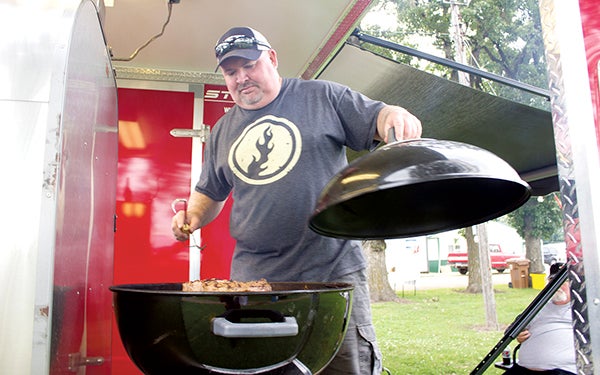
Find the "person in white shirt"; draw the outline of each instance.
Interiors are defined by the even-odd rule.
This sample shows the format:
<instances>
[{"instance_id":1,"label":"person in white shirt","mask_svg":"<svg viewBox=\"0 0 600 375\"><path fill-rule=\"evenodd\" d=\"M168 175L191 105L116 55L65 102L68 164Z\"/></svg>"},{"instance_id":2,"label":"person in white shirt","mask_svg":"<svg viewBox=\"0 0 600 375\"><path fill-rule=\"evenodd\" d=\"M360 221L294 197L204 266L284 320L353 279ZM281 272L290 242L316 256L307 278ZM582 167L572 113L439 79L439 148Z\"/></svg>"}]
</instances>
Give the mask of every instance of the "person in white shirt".
<instances>
[{"instance_id":1,"label":"person in white shirt","mask_svg":"<svg viewBox=\"0 0 600 375\"><path fill-rule=\"evenodd\" d=\"M565 281L552 298L532 320L526 329L519 333L516 339L520 344L517 363L513 364L512 368L506 371L505 375L543 374L560 375L575 375L577 371L572 318L571 299L569 282ZM558 271L560 264L556 264L551 267L549 279L553 277Z\"/></svg>"}]
</instances>

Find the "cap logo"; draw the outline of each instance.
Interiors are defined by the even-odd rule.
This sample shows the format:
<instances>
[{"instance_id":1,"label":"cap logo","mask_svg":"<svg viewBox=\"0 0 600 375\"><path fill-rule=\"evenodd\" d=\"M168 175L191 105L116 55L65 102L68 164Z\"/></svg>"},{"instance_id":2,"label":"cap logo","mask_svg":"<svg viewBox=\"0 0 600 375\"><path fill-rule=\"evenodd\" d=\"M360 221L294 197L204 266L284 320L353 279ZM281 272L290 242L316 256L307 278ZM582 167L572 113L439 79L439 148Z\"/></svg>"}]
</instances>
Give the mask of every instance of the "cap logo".
<instances>
[{"instance_id":1,"label":"cap logo","mask_svg":"<svg viewBox=\"0 0 600 375\"><path fill-rule=\"evenodd\" d=\"M270 46L263 42L259 41L253 37L242 35L236 35L227 38L222 42L215 46L215 54L217 58L220 58L229 52L233 50L240 49L249 49L260 50L259 46L270 48Z\"/></svg>"}]
</instances>

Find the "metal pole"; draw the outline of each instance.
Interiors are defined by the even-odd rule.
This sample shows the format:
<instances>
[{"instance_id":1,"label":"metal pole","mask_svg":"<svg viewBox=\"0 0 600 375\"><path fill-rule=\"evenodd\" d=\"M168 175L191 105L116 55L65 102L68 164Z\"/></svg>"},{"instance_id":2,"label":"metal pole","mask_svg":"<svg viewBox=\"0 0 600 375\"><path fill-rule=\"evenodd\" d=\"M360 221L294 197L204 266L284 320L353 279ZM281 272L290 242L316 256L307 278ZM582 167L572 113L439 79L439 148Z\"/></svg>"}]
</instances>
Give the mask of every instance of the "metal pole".
<instances>
[{"instance_id":1,"label":"metal pole","mask_svg":"<svg viewBox=\"0 0 600 375\"><path fill-rule=\"evenodd\" d=\"M534 94L544 97L548 99L550 96L549 91L508 78L500 76L460 63L433 55L405 46L365 34L357 28L351 35L359 41L390 49L394 51L424 59L453 69L466 72L473 75L493 81Z\"/></svg>"}]
</instances>

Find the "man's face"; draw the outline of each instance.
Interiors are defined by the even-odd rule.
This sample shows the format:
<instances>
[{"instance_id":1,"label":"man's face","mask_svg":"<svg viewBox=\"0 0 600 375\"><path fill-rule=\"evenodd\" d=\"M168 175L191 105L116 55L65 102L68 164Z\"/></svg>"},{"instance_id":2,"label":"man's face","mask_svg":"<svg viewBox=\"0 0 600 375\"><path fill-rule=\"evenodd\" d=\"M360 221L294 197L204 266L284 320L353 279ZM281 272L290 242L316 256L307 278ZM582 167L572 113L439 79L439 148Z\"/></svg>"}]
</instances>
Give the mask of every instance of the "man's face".
<instances>
[{"instance_id":1,"label":"man's face","mask_svg":"<svg viewBox=\"0 0 600 375\"><path fill-rule=\"evenodd\" d=\"M571 298L570 297L570 289L569 282L564 282L561 286L555 293L551 299L554 304L561 305L565 304L570 302Z\"/></svg>"},{"instance_id":2,"label":"man's face","mask_svg":"<svg viewBox=\"0 0 600 375\"><path fill-rule=\"evenodd\" d=\"M280 86L280 78L277 71L277 60L275 50L263 51L259 58L255 61L234 57L228 59L221 64L221 70L225 79L227 88L236 104L245 109L258 109L267 105L278 95Z\"/></svg>"}]
</instances>

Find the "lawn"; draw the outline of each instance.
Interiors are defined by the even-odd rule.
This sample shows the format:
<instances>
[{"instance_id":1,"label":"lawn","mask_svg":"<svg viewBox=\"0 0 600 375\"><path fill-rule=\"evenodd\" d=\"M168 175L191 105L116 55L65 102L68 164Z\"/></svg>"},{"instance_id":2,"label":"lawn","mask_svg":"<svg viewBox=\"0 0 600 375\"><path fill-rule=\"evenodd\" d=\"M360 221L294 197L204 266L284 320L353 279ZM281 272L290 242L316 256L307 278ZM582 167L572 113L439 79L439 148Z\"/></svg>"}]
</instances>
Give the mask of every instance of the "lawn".
<instances>
[{"instance_id":1,"label":"lawn","mask_svg":"<svg viewBox=\"0 0 600 375\"><path fill-rule=\"evenodd\" d=\"M503 331L540 291L531 289L511 289L506 286L495 285L496 309L500 328L496 330L485 329L485 314L482 294L468 294L459 289L442 289L417 291L415 296L411 293L405 294L401 303L389 302L372 304L373 317L379 345L383 355L384 368L397 375L424 374L438 375L443 374L469 374L493 347L503 335ZM491 365L485 373L491 375L500 374L504 372ZM512 342L509 347L514 348L516 342Z\"/></svg>"}]
</instances>

